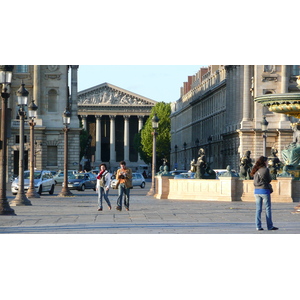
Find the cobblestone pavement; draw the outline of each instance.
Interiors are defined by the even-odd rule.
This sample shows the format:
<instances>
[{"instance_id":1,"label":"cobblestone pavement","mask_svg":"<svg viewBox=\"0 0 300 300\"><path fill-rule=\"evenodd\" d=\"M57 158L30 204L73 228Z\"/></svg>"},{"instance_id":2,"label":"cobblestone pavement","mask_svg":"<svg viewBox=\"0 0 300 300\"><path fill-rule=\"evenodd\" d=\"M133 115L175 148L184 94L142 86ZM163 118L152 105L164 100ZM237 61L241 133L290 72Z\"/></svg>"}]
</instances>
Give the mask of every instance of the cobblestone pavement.
<instances>
[{"instance_id":1,"label":"cobblestone pavement","mask_svg":"<svg viewBox=\"0 0 300 300\"><path fill-rule=\"evenodd\" d=\"M150 182L145 189L135 188L131 190L130 211L123 210L120 212L115 210L117 190L110 190L110 199L112 203L112 211L108 210L105 201L102 212L97 212L97 196L93 190L87 190L83 192L73 191L74 197L57 197L62 187L57 185L54 195L44 194L38 199L30 199L33 206L19 206L13 207L17 216L0 216L0 233L31 233L48 234L53 233L64 234L68 233L75 234L81 234L85 233L94 234L157 234L161 233L168 234L287 234L300 233L300 214L294 214L294 208L299 203L272 203L272 209L274 226L279 227L278 231L256 231L254 222L255 210L255 202L231 202L197 201L161 200L146 195L150 187ZM15 198L8 192L8 200L10 201ZM263 215L263 226L265 226L265 219Z\"/></svg>"}]
</instances>

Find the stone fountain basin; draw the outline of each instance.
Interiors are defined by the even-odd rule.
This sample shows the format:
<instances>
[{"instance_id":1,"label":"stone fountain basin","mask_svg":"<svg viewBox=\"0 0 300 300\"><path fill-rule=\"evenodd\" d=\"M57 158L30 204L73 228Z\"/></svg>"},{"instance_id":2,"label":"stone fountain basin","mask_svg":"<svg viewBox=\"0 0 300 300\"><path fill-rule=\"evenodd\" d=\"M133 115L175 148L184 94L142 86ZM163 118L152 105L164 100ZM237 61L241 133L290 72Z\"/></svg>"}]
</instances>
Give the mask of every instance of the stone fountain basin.
<instances>
[{"instance_id":1,"label":"stone fountain basin","mask_svg":"<svg viewBox=\"0 0 300 300\"><path fill-rule=\"evenodd\" d=\"M295 117L296 118L300 118L300 93L286 93L282 94L268 94L257 97L255 99L256 102L268 107L269 110L273 112L286 114L286 115Z\"/></svg>"}]
</instances>

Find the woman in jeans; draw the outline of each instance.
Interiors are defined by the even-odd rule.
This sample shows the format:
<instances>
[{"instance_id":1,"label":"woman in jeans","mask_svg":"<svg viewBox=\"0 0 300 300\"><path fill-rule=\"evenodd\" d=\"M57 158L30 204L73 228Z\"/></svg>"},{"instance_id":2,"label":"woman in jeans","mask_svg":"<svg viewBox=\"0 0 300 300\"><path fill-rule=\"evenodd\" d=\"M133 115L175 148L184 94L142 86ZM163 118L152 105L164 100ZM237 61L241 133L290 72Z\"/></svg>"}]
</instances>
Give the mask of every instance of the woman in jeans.
<instances>
[{"instance_id":1,"label":"woman in jeans","mask_svg":"<svg viewBox=\"0 0 300 300\"><path fill-rule=\"evenodd\" d=\"M256 201L256 229L260 231L263 230L261 222L261 216L263 201L265 206L266 212L266 221L268 230L278 230L278 228L273 226L271 208L270 183L272 179L268 168L267 167L268 161L267 163L268 157L261 156L257 161L254 166L252 170L250 175L254 178L254 186L255 188L254 193Z\"/></svg>"},{"instance_id":2,"label":"woman in jeans","mask_svg":"<svg viewBox=\"0 0 300 300\"><path fill-rule=\"evenodd\" d=\"M109 172L107 170L106 163L105 165L104 163L100 165L100 171L97 177L97 180L96 189L98 192L98 211L102 211L103 209L102 204L102 200L104 196L104 198L108 206L109 210L111 210L111 204L108 197L109 190L111 178L111 176Z\"/></svg>"}]
</instances>

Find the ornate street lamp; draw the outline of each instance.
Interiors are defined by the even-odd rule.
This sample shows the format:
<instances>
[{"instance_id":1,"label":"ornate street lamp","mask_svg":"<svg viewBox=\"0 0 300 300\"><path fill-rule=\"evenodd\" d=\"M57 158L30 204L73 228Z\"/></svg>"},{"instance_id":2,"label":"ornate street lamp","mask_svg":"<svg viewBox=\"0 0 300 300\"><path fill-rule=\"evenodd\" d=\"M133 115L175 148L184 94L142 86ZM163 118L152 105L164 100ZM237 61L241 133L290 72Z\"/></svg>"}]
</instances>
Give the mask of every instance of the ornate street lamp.
<instances>
[{"instance_id":1,"label":"ornate street lamp","mask_svg":"<svg viewBox=\"0 0 300 300\"><path fill-rule=\"evenodd\" d=\"M35 157L35 153L34 132L34 128L36 124L34 120L37 116L37 111L38 107L34 102L34 100L32 100L28 107L28 114L30 119L29 123L30 127L30 182L28 190L26 194L27 198L40 198L40 195L35 191L34 180L34 175Z\"/></svg>"},{"instance_id":2,"label":"ornate street lamp","mask_svg":"<svg viewBox=\"0 0 300 300\"><path fill-rule=\"evenodd\" d=\"M27 106L27 103L29 93L26 89L24 83L22 82L21 86L17 92L16 93L18 102L19 110L18 112L20 124L20 128L19 149L19 165L18 188L18 192L15 199L11 202L11 206L15 206L32 205L30 201L25 194L24 189L24 121L26 114L24 107Z\"/></svg>"},{"instance_id":3,"label":"ornate street lamp","mask_svg":"<svg viewBox=\"0 0 300 300\"><path fill-rule=\"evenodd\" d=\"M0 151L0 215L15 215L14 209L11 208L7 200L6 193L6 187L7 165L6 167L7 159L7 103L10 96L10 88L12 77L12 73L14 66L10 65L0 65L0 84L2 85L1 98L1 124L0 133L1 135L0 140L1 144Z\"/></svg>"},{"instance_id":4,"label":"ornate street lamp","mask_svg":"<svg viewBox=\"0 0 300 300\"><path fill-rule=\"evenodd\" d=\"M147 195L152 196L155 194L155 183L156 165L156 137L158 134L156 131L158 128L159 119L156 114L155 114L153 118L152 119L152 125L153 133L152 131L153 139L153 143L152 162L152 184L150 189Z\"/></svg>"},{"instance_id":5,"label":"ornate street lamp","mask_svg":"<svg viewBox=\"0 0 300 300\"><path fill-rule=\"evenodd\" d=\"M184 170L186 170L186 152L187 144L185 141L183 145L184 153Z\"/></svg>"},{"instance_id":6,"label":"ornate street lamp","mask_svg":"<svg viewBox=\"0 0 300 300\"><path fill-rule=\"evenodd\" d=\"M66 108L62 116L63 125L65 126L63 130L64 132L64 180L62 188L62 190L58 196L58 197L62 197L73 196L68 187L68 134L70 122L71 114L67 108Z\"/></svg>"},{"instance_id":7,"label":"ornate street lamp","mask_svg":"<svg viewBox=\"0 0 300 300\"><path fill-rule=\"evenodd\" d=\"M177 169L178 168L177 157L178 146L176 144L175 146L175 160L174 169Z\"/></svg>"},{"instance_id":8,"label":"ornate street lamp","mask_svg":"<svg viewBox=\"0 0 300 300\"><path fill-rule=\"evenodd\" d=\"M263 133L262 138L263 136L263 156L267 157L266 156L266 145L267 135L268 125L269 123L267 121L265 116L263 116L263 119L261 123L261 128Z\"/></svg>"},{"instance_id":9,"label":"ornate street lamp","mask_svg":"<svg viewBox=\"0 0 300 300\"><path fill-rule=\"evenodd\" d=\"M210 167L210 160L211 152L211 148L212 136L210 135L207 140L208 142L208 163Z\"/></svg>"}]
</instances>

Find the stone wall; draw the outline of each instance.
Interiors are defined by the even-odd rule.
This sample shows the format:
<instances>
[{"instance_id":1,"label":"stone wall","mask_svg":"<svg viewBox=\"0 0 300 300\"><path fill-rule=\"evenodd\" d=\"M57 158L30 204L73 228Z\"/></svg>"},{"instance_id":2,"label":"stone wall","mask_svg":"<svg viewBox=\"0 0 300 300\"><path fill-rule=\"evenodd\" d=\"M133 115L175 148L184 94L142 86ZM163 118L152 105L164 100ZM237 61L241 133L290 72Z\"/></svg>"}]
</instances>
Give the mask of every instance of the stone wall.
<instances>
[{"instance_id":1,"label":"stone wall","mask_svg":"<svg viewBox=\"0 0 300 300\"><path fill-rule=\"evenodd\" d=\"M155 198L160 199L189 200L206 201L255 201L254 192L253 180L239 180L239 178L231 177L225 177L221 179L210 180L192 179L173 179L173 177L161 176L155 176L156 186L156 191ZM271 182L274 191L272 194L272 202L299 202L300 198L300 181L293 180L290 178L281 178Z\"/></svg>"}]
</instances>

